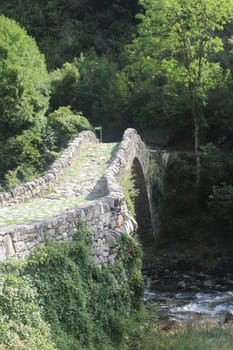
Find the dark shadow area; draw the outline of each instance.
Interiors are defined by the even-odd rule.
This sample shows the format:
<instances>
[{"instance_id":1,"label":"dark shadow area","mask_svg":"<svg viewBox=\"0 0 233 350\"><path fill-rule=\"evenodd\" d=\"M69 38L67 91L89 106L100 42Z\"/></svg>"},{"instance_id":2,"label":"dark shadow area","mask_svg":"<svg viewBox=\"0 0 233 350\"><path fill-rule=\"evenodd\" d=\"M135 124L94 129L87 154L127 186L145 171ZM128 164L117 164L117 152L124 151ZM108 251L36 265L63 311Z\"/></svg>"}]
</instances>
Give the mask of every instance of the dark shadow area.
<instances>
[{"instance_id":1,"label":"dark shadow area","mask_svg":"<svg viewBox=\"0 0 233 350\"><path fill-rule=\"evenodd\" d=\"M139 194L135 199L135 204L136 220L138 224L138 233L140 240L144 246L150 245L154 241L151 220L151 216L148 197L147 192L145 181L142 169L140 164L137 158L135 158L133 163L132 172L135 182L135 188L139 190Z\"/></svg>"}]
</instances>

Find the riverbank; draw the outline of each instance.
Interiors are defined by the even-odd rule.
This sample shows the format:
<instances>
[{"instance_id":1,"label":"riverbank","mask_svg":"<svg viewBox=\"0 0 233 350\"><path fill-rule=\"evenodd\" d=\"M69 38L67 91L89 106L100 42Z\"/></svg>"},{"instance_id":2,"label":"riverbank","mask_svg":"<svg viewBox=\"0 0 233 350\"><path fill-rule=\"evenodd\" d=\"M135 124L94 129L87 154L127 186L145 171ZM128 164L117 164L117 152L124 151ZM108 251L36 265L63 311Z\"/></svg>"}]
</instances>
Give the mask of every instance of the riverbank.
<instances>
[{"instance_id":1,"label":"riverbank","mask_svg":"<svg viewBox=\"0 0 233 350\"><path fill-rule=\"evenodd\" d=\"M147 313L147 319L140 323L138 332L134 332L133 336L129 336L127 344L123 349L132 350L217 350L233 350L233 330L231 312L228 313L226 309L232 307L232 297L233 283L231 285L233 260L230 254L231 248L209 244L193 244L187 242L162 241L156 246L150 245L144 247L144 259L143 268L144 282L150 289L145 291L144 297ZM156 289L155 294L151 289Z\"/></svg>"},{"instance_id":2,"label":"riverbank","mask_svg":"<svg viewBox=\"0 0 233 350\"><path fill-rule=\"evenodd\" d=\"M211 325L207 325L183 327L183 326L174 328L171 330L164 329L154 321L149 322L140 329L140 335L137 337L131 337L128 341L128 346L121 349L124 350L194 350L233 350L233 334L231 326L225 327L214 327Z\"/></svg>"},{"instance_id":3,"label":"riverbank","mask_svg":"<svg viewBox=\"0 0 233 350\"><path fill-rule=\"evenodd\" d=\"M157 245L153 244L144 247L144 259L142 271L146 288L162 291L181 291L183 290L196 292L203 291L207 292L211 290L222 291L233 290L233 264L232 247L224 245L220 243L213 245L202 242L191 242L167 240L164 239L157 243Z\"/></svg>"}]
</instances>

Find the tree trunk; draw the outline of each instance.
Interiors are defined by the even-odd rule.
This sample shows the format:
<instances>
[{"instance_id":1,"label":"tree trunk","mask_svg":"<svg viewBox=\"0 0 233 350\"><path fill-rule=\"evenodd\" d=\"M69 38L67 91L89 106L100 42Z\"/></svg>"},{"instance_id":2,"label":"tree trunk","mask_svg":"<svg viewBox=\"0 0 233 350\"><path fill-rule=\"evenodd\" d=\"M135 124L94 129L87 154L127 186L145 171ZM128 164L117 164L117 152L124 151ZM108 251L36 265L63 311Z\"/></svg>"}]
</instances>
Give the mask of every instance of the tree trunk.
<instances>
[{"instance_id":1,"label":"tree trunk","mask_svg":"<svg viewBox=\"0 0 233 350\"><path fill-rule=\"evenodd\" d=\"M191 86L190 85L189 90L192 103L192 115L194 126L194 149L196 168L196 176L195 180L196 188L196 192L198 192L200 183L200 152L199 148L200 144L199 139L199 118L197 108L198 110L198 105L196 97L194 92Z\"/></svg>"},{"instance_id":2,"label":"tree trunk","mask_svg":"<svg viewBox=\"0 0 233 350\"><path fill-rule=\"evenodd\" d=\"M194 118L194 150L195 154L196 168L196 190L198 191L200 183L200 159L199 142L199 123L197 118Z\"/></svg>"}]
</instances>

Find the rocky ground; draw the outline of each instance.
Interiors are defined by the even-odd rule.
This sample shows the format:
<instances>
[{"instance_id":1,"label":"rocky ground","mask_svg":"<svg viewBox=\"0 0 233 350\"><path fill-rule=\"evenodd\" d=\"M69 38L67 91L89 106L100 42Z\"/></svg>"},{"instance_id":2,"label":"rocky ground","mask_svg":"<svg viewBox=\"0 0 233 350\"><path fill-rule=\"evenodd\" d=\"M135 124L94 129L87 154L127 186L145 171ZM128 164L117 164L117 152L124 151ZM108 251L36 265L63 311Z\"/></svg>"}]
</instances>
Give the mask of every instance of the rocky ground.
<instances>
[{"instance_id":1,"label":"rocky ground","mask_svg":"<svg viewBox=\"0 0 233 350\"><path fill-rule=\"evenodd\" d=\"M144 262L142 270L146 287L153 290L166 291L183 290L196 292L213 290L220 291L226 291L233 290L233 256L229 249L225 250L218 248L208 250L207 247L193 247L193 249L188 245L180 250L175 250L171 248L159 250L155 248L153 254L151 253L151 249L146 249L144 253Z\"/></svg>"}]
</instances>

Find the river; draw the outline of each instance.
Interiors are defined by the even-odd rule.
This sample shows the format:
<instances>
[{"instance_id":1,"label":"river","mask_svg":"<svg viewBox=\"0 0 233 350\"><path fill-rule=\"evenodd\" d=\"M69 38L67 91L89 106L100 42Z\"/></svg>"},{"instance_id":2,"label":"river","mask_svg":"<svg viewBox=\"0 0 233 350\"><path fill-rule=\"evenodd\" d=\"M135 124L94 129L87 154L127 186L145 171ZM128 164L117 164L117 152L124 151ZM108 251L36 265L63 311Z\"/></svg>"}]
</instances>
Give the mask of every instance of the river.
<instances>
[{"instance_id":1,"label":"river","mask_svg":"<svg viewBox=\"0 0 233 350\"><path fill-rule=\"evenodd\" d=\"M162 320L172 320L180 322L203 323L208 322L225 323L233 319L233 291L226 291L222 292L218 291L202 292L191 292L187 291L175 292L167 292L151 290L145 290L144 295L144 301L148 309L149 309L156 304L156 313L158 318Z\"/></svg>"}]
</instances>

